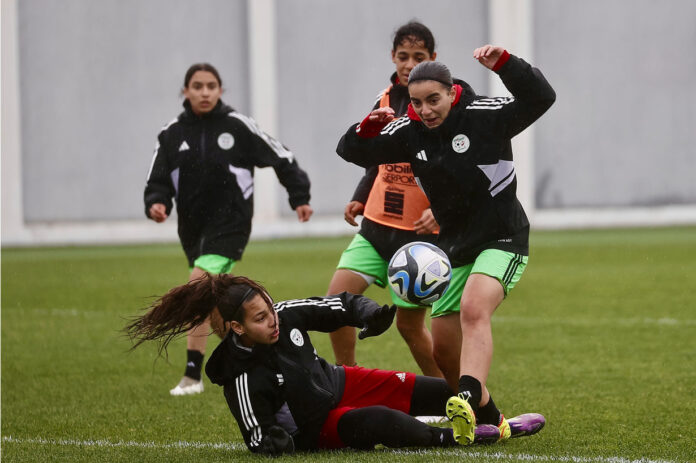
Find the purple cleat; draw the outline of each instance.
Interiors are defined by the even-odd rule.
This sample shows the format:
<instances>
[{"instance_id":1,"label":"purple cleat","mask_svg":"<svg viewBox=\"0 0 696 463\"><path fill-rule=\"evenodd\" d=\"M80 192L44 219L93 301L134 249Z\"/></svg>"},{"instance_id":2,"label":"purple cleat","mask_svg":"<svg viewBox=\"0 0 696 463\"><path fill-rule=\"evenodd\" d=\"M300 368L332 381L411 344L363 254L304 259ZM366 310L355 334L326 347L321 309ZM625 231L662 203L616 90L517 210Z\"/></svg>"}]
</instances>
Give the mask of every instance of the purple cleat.
<instances>
[{"instance_id":1,"label":"purple cleat","mask_svg":"<svg viewBox=\"0 0 696 463\"><path fill-rule=\"evenodd\" d=\"M512 438L527 436L535 434L541 430L545 426L546 421L543 415L536 413L528 413L520 415L507 419L509 424Z\"/></svg>"},{"instance_id":2,"label":"purple cleat","mask_svg":"<svg viewBox=\"0 0 696 463\"><path fill-rule=\"evenodd\" d=\"M478 444L483 445L496 443L500 438L500 431L498 427L494 425L488 424L482 424L476 426L474 434L474 444Z\"/></svg>"}]
</instances>

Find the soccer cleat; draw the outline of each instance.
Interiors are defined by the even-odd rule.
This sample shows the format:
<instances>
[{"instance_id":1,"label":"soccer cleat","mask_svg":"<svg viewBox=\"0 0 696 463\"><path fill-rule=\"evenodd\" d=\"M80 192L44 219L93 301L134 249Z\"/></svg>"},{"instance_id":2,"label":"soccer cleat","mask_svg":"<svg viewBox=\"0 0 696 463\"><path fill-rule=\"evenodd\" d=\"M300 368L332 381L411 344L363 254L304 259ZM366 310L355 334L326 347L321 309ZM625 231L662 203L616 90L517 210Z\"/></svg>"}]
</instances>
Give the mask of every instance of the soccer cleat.
<instances>
[{"instance_id":1,"label":"soccer cleat","mask_svg":"<svg viewBox=\"0 0 696 463\"><path fill-rule=\"evenodd\" d=\"M437 425L446 423L448 421L447 417L443 416L429 416L425 415L423 416L416 416L415 418L423 423L431 425Z\"/></svg>"},{"instance_id":2,"label":"soccer cleat","mask_svg":"<svg viewBox=\"0 0 696 463\"><path fill-rule=\"evenodd\" d=\"M173 396L177 396L197 394L203 392L204 388L202 380L196 380L190 377L184 376L180 381L176 387L170 390L170 394Z\"/></svg>"},{"instance_id":3,"label":"soccer cleat","mask_svg":"<svg viewBox=\"0 0 696 463\"><path fill-rule=\"evenodd\" d=\"M474 434L474 444L478 444L482 445L493 444L497 442L500 438L500 431L498 427L494 425L490 424L482 424L477 426L476 426Z\"/></svg>"},{"instance_id":4,"label":"soccer cleat","mask_svg":"<svg viewBox=\"0 0 696 463\"><path fill-rule=\"evenodd\" d=\"M499 431L499 440L503 440L511 438L511 427L508 420L501 413L500 418L500 422L497 427Z\"/></svg>"},{"instance_id":5,"label":"soccer cleat","mask_svg":"<svg viewBox=\"0 0 696 463\"><path fill-rule=\"evenodd\" d=\"M452 397L447 401L446 408L446 414L448 418L452 423L453 432L453 436L456 442L460 445L470 445L474 442L476 422L475 415L467 400L458 395Z\"/></svg>"},{"instance_id":6,"label":"soccer cleat","mask_svg":"<svg viewBox=\"0 0 696 463\"><path fill-rule=\"evenodd\" d=\"M510 437L514 438L532 435L538 433L545 425L545 419L543 415L536 413L528 413L526 414L522 414L506 420L509 425L510 431Z\"/></svg>"}]
</instances>

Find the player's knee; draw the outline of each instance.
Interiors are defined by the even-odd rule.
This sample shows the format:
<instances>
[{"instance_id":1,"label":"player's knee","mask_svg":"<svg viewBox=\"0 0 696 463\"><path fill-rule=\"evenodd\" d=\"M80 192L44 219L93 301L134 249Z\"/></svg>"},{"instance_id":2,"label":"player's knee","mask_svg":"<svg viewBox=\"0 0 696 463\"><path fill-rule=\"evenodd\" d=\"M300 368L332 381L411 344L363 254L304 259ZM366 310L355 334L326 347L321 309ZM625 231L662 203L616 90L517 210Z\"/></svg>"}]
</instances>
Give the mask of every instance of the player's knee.
<instances>
[{"instance_id":1,"label":"player's knee","mask_svg":"<svg viewBox=\"0 0 696 463\"><path fill-rule=\"evenodd\" d=\"M473 325L480 323L487 323L490 318L490 316L483 306L472 299L462 299L460 306L460 320L462 324Z\"/></svg>"}]
</instances>

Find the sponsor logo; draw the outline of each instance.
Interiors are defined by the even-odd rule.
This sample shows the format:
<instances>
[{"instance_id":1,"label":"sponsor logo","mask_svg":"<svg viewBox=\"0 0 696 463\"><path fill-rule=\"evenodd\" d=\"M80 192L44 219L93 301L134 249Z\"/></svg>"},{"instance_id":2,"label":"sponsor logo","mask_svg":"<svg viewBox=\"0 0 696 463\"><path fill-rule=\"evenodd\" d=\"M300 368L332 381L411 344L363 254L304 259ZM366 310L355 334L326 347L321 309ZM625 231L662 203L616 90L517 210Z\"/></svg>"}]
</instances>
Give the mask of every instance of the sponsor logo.
<instances>
[{"instance_id":1,"label":"sponsor logo","mask_svg":"<svg viewBox=\"0 0 696 463\"><path fill-rule=\"evenodd\" d=\"M304 345L304 339L300 331L296 328L290 332L290 338L293 343L297 346L300 347Z\"/></svg>"},{"instance_id":2,"label":"sponsor logo","mask_svg":"<svg viewBox=\"0 0 696 463\"><path fill-rule=\"evenodd\" d=\"M218 145L221 149L226 150L230 150L233 146L235 141L233 136L229 133L227 132L223 132L225 133L220 134L217 140Z\"/></svg>"},{"instance_id":3,"label":"sponsor logo","mask_svg":"<svg viewBox=\"0 0 696 463\"><path fill-rule=\"evenodd\" d=\"M403 384L404 383L406 378L406 374L402 372L398 372L400 373L396 373L396 375L400 380Z\"/></svg>"},{"instance_id":4,"label":"sponsor logo","mask_svg":"<svg viewBox=\"0 0 696 463\"><path fill-rule=\"evenodd\" d=\"M417 153L416 158L423 161L428 161L425 150L422 150Z\"/></svg>"},{"instance_id":5,"label":"sponsor logo","mask_svg":"<svg viewBox=\"0 0 696 463\"><path fill-rule=\"evenodd\" d=\"M453 138L452 143L452 147L454 151L461 154L468 150L470 146L470 141L466 135L462 134L458 134Z\"/></svg>"},{"instance_id":6,"label":"sponsor logo","mask_svg":"<svg viewBox=\"0 0 696 463\"><path fill-rule=\"evenodd\" d=\"M183 141L180 146L178 150L179 152L189 150L190 148L186 141Z\"/></svg>"}]
</instances>

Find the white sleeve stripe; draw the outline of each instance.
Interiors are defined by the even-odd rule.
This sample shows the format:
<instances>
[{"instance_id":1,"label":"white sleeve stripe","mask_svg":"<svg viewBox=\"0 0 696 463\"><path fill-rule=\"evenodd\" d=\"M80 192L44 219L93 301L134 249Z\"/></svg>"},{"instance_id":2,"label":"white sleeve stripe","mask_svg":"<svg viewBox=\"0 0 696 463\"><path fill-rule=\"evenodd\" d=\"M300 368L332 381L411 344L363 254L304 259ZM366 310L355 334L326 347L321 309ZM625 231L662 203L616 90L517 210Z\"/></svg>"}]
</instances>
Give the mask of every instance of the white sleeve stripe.
<instances>
[{"instance_id":1,"label":"white sleeve stripe","mask_svg":"<svg viewBox=\"0 0 696 463\"><path fill-rule=\"evenodd\" d=\"M243 423L248 432L252 427L248 420L247 415L248 413L246 408L246 404L242 397L242 387L241 383L242 381L242 377L246 376L246 374L243 374L235 380L236 384L238 402L240 407L241 415Z\"/></svg>"},{"instance_id":2,"label":"white sleeve stripe","mask_svg":"<svg viewBox=\"0 0 696 463\"><path fill-rule=\"evenodd\" d=\"M497 109L501 109L505 105L509 104L515 101L514 97L497 97L495 98L487 98L475 100L466 107L466 109L482 109L486 110Z\"/></svg>"},{"instance_id":3,"label":"white sleeve stripe","mask_svg":"<svg viewBox=\"0 0 696 463\"><path fill-rule=\"evenodd\" d=\"M281 311L286 308L309 305L314 306L331 308L333 310L345 310L342 302L340 298L326 298L317 300L303 299L284 301L275 304L276 311Z\"/></svg>"},{"instance_id":4,"label":"white sleeve stripe","mask_svg":"<svg viewBox=\"0 0 696 463\"><path fill-rule=\"evenodd\" d=\"M261 130L253 119L234 111L227 114L228 116L233 117L243 122L248 129L263 140L279 157L288 159L292 162L294 158L293 153L285 148L281 143Z\"/></svg>"},{"instance_id":5,"label":"white sleeve stripe","mask_svg":"<svg viewBox=\"0 0 696 463\"><path fill-rule=\"evenodd\" d=\"M149 181L151 176L152 172L159 149L160 148L159 137L158 137L155 148L150 167L147 176L146 181ZM168 129L172 125L178 121L178 118L175 118L169 122L162 127L160 134Z\"/></svg>"},{"instance_id":6,"label":"white sleeve stripe","mask_svg":"<svg viewBox=\"0 0 696 463\"><path fill-rule=\"evenodd\" d=\"M146 179L146 182L149 182L154 166L159 150L160 146L159 140L157 140L153 155L151 162Z\"/></svg>"},{"instance_id":7,"label":"white sleeve stripe","mask_svg":"<svg viewBox=\"0 0 696 463\"><path fill-rule=\"evenodd\" d=\"M393 135L397 130L410 124L410 120L407 115L394 120L384 127L380 134L389 135Z\"/></svg>"},{"instance_id":8,"label":"white sleeve stripe","mask_svg":"<svg viewBox=\"0 0 696 463\"><path fill-rule=\"evenodd\" d=\"M243 423L247 431L251 431L251 440L250 445L255 447L259 445L261 440L261 430L255 417L248 392L248 376L245 372L237 378L236 381L238 401L239 401L242 418Z\"/></svg>"}]
</instances>

